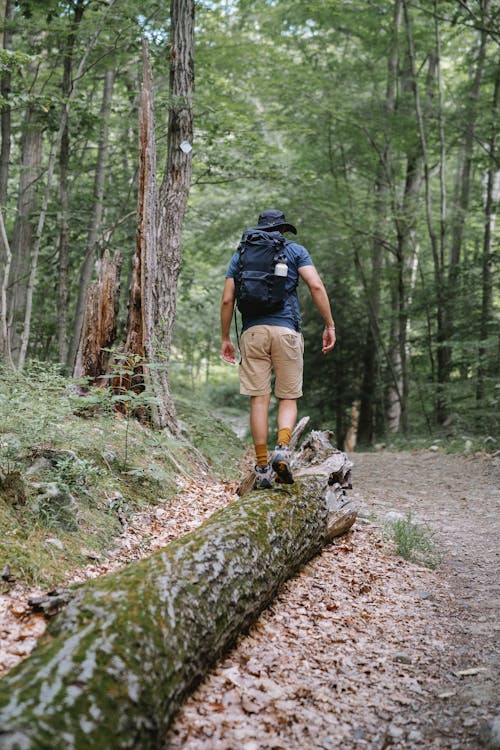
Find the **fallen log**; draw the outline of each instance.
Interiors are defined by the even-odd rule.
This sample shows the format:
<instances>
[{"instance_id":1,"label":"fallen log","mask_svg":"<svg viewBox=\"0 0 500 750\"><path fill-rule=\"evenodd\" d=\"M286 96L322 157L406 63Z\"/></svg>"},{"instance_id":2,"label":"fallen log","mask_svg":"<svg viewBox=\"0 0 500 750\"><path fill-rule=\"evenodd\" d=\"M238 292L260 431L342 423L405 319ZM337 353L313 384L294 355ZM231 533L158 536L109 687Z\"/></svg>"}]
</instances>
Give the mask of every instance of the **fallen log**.
<instances>
[{"instance_id":1,"label":"fallen log","mask_svg":"<svg viewBox=\"0 0 500 750\"><path fill-rule=\"evenodd\" d=\"M152 557L85 585L51 624L35 652L0 681L0 748L4 750L94 748L158 748L172 717L185 696L273 598L284 581L321 550L330 535L329 523L340 511L329 512L325 476L309 476L290 487L251 493L213 515L197 530L173 542Z\"/></svg>"}]
</instances>

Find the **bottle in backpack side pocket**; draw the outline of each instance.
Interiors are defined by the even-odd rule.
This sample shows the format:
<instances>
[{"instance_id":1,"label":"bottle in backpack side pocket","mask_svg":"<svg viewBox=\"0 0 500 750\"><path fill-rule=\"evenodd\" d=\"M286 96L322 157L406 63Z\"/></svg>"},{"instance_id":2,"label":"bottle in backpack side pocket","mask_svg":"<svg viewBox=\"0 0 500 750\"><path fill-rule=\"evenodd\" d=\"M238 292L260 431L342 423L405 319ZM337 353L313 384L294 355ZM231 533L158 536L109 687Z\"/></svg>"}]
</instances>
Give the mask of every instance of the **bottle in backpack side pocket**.
<instances>
[{"instance_id":1,"label":"bottle in backpack side pocket","mask_svg":"<svg viewBox=\"0 0 500 750\"><path fill-rule=\"evenodd\" d=\"M288 276L288 267L287 263L282 261L278 261L275 266L274 274L275 276L286 277Z\"/></svg>"}]
</instances>

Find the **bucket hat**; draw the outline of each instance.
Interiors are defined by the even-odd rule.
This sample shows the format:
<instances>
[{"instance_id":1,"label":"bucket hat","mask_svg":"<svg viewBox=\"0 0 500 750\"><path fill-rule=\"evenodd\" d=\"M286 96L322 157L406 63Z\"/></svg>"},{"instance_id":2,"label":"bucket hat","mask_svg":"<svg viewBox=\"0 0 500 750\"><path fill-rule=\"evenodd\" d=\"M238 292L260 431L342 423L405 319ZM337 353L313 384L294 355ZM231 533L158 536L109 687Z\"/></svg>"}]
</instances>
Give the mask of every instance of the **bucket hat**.
<instances>
[{"instance_id":1,"label":"bucket hat","mask_svg":"<svg viewBox=\"0 0 500 750\"><path fill-rule=\"evenodd\" d=\"M259 216L257 228L266 231L270 231L279 227L284 227L283 231L289 231L297 235L297 229L292 225L286 222L284 213L278 210L265 210Z\"/></svg>"}]
</instances>

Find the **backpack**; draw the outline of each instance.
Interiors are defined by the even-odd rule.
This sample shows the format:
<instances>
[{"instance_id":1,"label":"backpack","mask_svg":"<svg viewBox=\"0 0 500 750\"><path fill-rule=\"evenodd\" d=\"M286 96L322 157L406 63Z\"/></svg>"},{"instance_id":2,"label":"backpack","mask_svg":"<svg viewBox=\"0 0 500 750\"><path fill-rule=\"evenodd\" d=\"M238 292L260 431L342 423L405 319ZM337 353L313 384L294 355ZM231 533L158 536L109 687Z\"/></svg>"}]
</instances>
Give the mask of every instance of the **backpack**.
<instances>
[{"instance_id":1,"label":"backpack","mask_svg":"<svg viewBox=\"0 0 500 750\"><path fill-rule=\"evenodd\" d=\"M280 310L283 306L285 300L288 295L285 290L287 278L287 258L284 250L285 244L285 238L278 232L267 232L257 229L248 229L243 234L238 249L239 256L238 269L235 278L236 301L239 311L244 315L262 315ZM279 262L280 268L275 268Z\"/></svg>"}]
</instances>

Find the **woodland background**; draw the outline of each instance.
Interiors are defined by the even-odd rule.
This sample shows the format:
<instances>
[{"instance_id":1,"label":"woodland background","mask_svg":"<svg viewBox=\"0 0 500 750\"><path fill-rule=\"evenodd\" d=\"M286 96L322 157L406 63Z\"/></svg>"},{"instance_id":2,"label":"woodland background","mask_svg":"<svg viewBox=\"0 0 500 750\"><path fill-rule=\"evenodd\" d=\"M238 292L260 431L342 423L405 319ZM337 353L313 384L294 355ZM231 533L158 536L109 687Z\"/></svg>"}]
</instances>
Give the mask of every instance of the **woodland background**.
<instances>
[{"instance_id":1,"label":"woodland background","mask_svg":"<svg viewBox=\"0 0 500 750\"><path fill-rule=\"evenodd\" d=\"M339 340L333 354L323 359L320 349L322 323L307 294L302 298L305 342L305 395L299 407L320 427L334 428L340 448L350 425L353 403L359 410L359 442L370 444L389 435L480 439L491 448L498 433L500 338L495 216L500 194L498 143L500 9L490 0L365 0L267 0L196 2L194 129L191 191L184 226L175 329L169 372L173 393L194 393L215 408L245 410L235 371L220 363L219 304L225 270L242 232L266 208L280 208L299 229L298 241L309 249L332 299ZM165 164L169 93L169 12L164 2L149 0L2 0L0 201L1 209L1 345L4 367L21 368L29 359L61 364L63 371L72 374L85 292L105 251L122 254L120 325L124 330L137 226L138 141L142 39L148 42L154 79L158 165Z\"/></svg>"}]
</instances>

